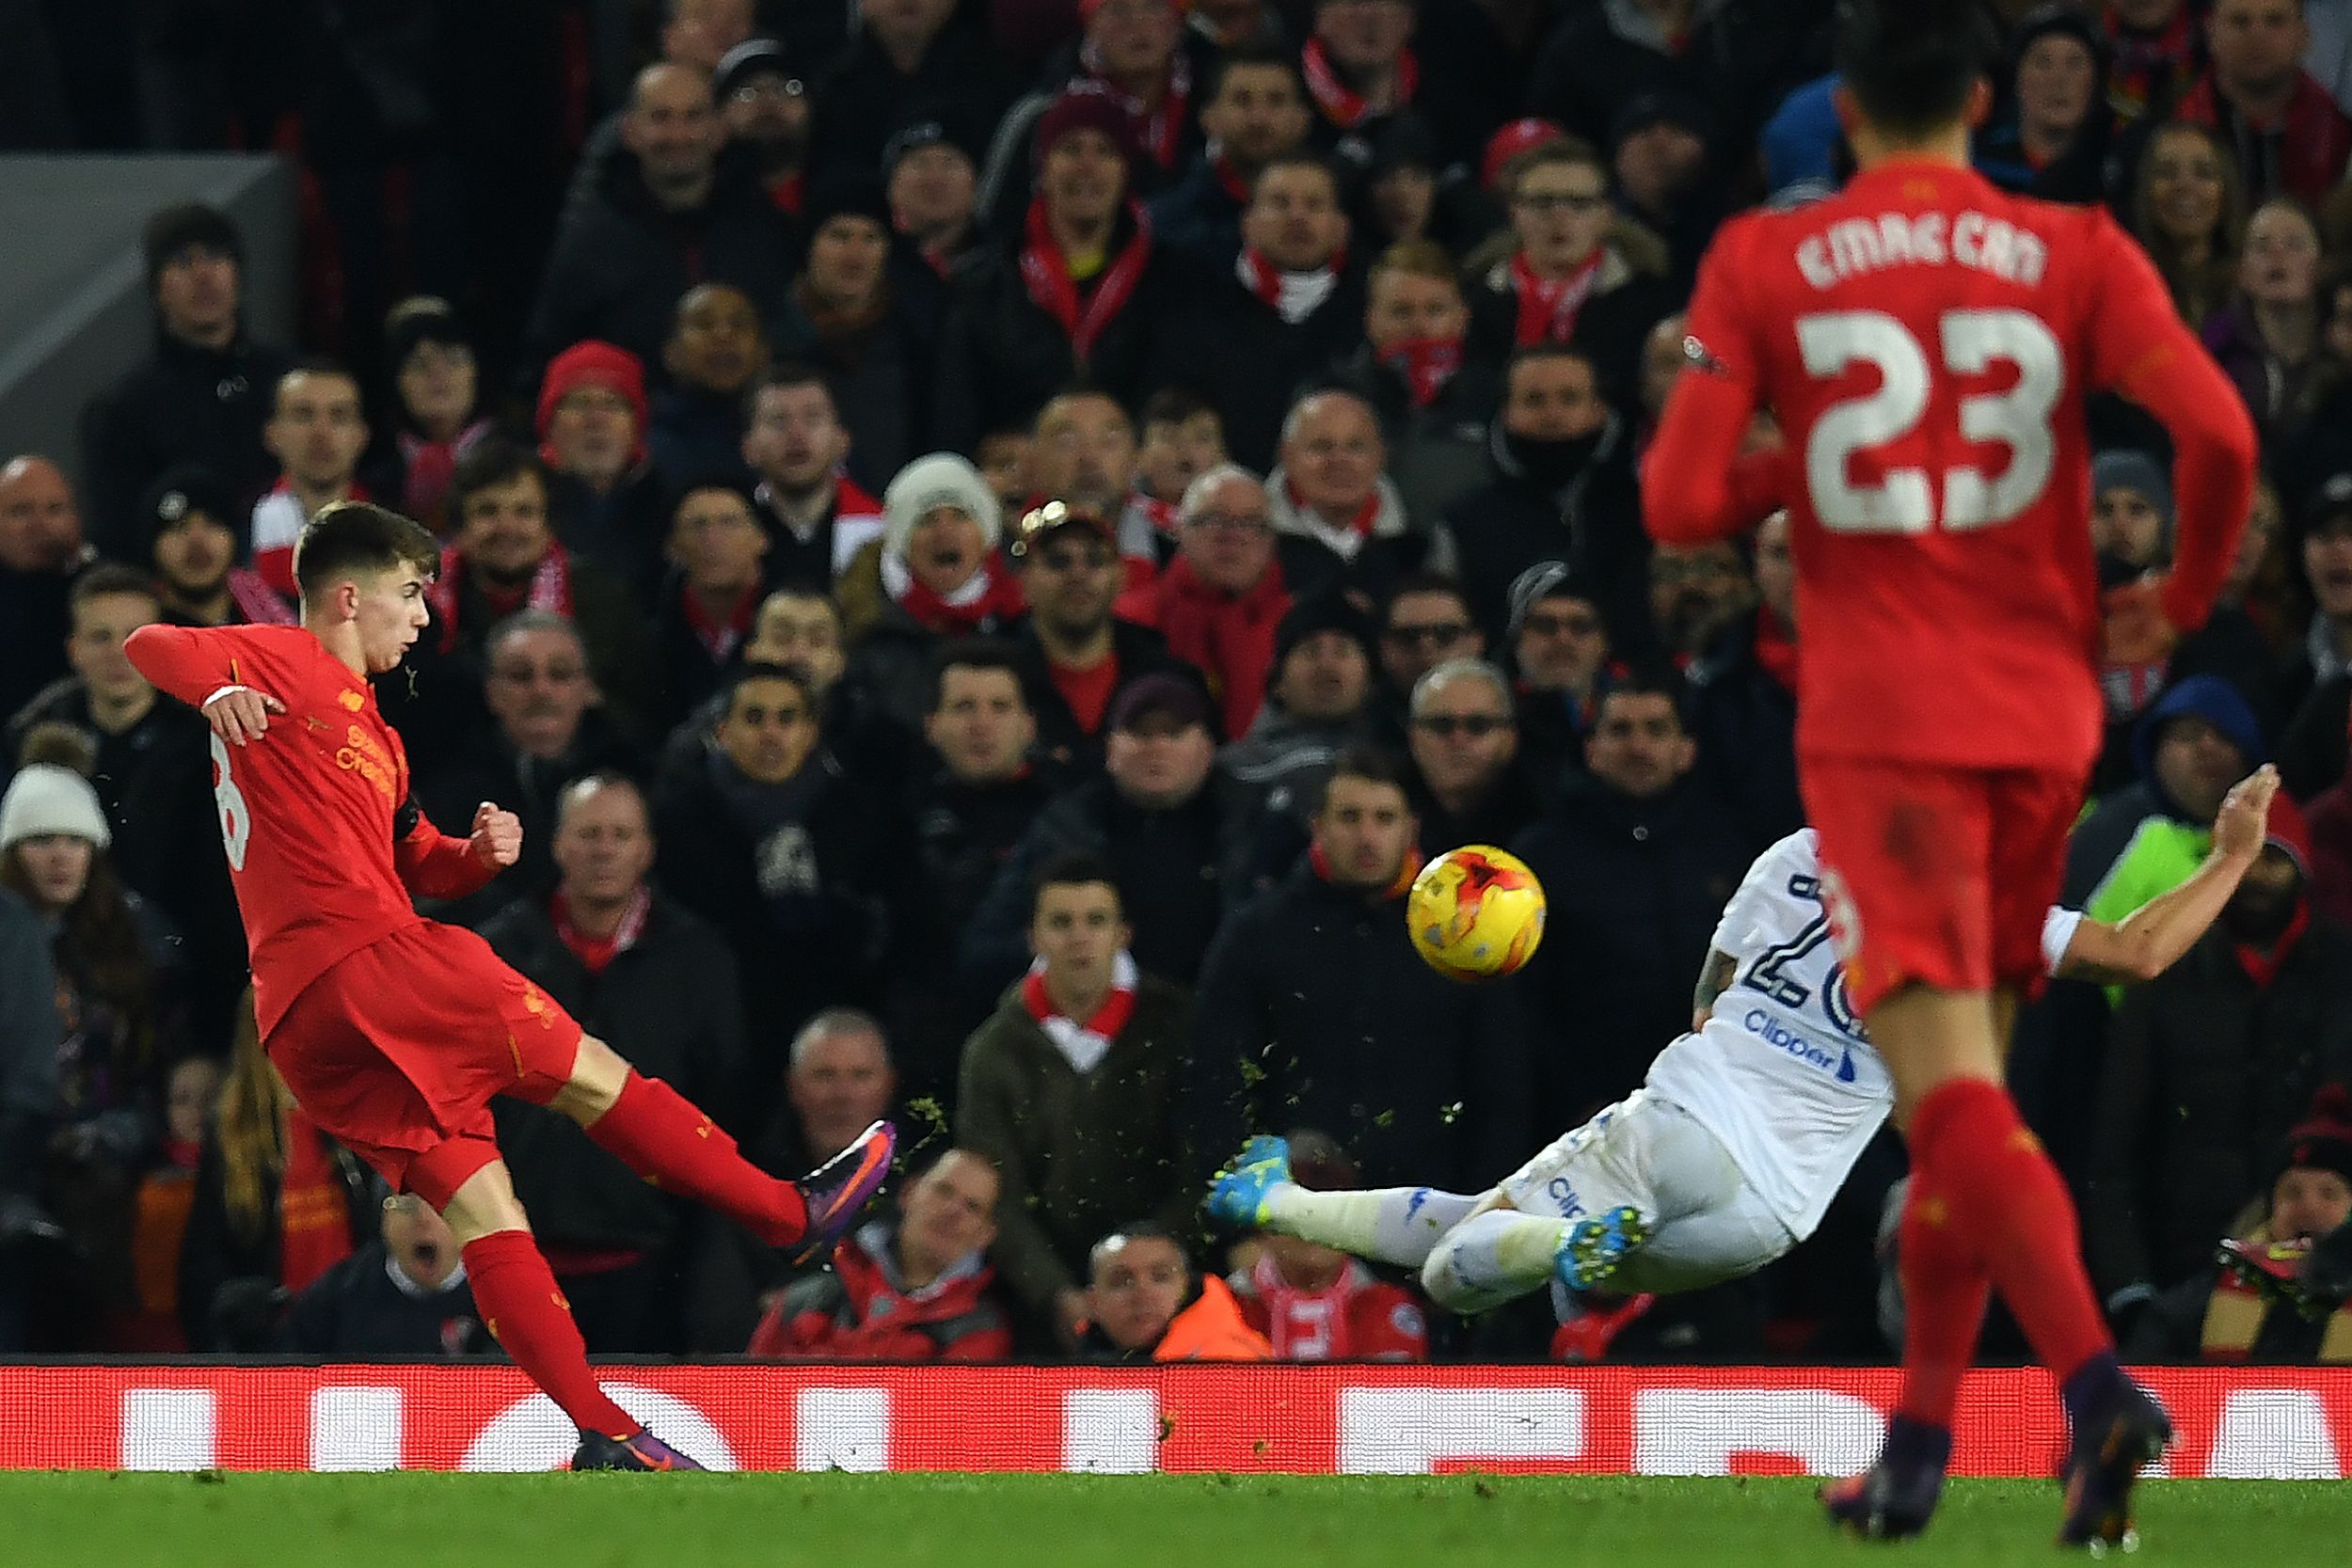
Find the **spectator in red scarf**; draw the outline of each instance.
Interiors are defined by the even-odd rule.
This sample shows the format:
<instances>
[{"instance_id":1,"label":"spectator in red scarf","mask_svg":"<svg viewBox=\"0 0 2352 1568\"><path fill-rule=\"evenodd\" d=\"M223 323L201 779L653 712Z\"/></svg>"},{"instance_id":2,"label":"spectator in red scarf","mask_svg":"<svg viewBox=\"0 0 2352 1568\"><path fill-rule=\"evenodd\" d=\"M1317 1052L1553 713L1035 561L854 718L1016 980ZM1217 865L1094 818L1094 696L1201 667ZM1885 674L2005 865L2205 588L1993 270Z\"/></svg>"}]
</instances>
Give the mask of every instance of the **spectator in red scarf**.
<instances>
[{"instance_id":1,"label":"spectator in red scarf","mask_svg":"<svg viewBox=\"0 0 2352 1568\"><path fill-rule=\"evenodd\" d=\"M1215 271L1223 272L1241 248L1240 221L1257 175L1273 160L1300 150L1309 127L1308 103L1293 55L1268 44L1249 44L1226 53L1216 66L1198 117L1208 140L1181 181L1151 201L1150 211L1156 236L1171 248L1189 254Z\"/></svg>"},{"instance_id":2,"label":"spectator in red scarf","mask_svg":"<svg viewBox=\"0 0 2352 1568\"><path fill-rule=\"evenodd\" d=\"M623 728L634 730L653 712L656 674L646 624L628 590L598 562L575 554L558 539L548 515L549 475L537 456L500 437L478 444L457 466L450 491L454 541L444 548L440 572L428 590L434 623L427 657L454 658L472 670L481 668L486 638L500 619L526 608L548 610L572 620L579 626L596 685Z\"/></svg>"},{"instance_id":3,"label":"spectator in red scarf","mask_svg":"<svg viewBox=\"0 0 2352 1568\"><path fill-rule=\"evenodd\" d=\"M1408 517L1424 533L1453 500L1486 479L1486 426L1501 400L1504 347L1489 357L1469 353L1470 309L1460 276L1448 251L1432 241L1393 245L1373 263L1368 277L1364 347L1338 365L1331 379L1363 398L1379 419L1389 467Z\"/></svg>"},{"instance_id":4,"label":"spectator in red scarf","mask_svg":"<svg viewBox=\"0 0 2352 1568\"><path fill-rule=\"evenodd\" d=\"M762 1319L748 1346L751 1356L774 1359L907 1362L1002 1360L1013 1354L1011 1324L995 1289L995 1271L986 1253L997 1235L998 1175L984 1155L950 1148L905 1188L897 1217L876 1219L857 1230L835 1249L830 1270L797 1282Z\"/></svg>"},{"instance_id":5,"label":"spectator in red scarf","mask_svg":"<svg viewBox=\"0 0 2352 1568\"><path fill-rule=\"evenodd\" d=\"M650 416L643 364L636 356L609 343L588 341L573 344L549 362L536 401L534 429L548 481L548 502L566 549L595 561L628 583L659 583L661 543L668 520L661 482L649 462L645 437ZM453 531L460 520L453 499L446 527Z\"/></svg>"},{"instance_id":6,"label":"spectator in red scarf","mask_svg":"<svg viewBox=\"0 0 2352 1568\"><path fill-rule=\"evenodd\" d=\"M1309 393L1294 405L1284 423L1279 462L1266 480L1283 579L1294 595L1303 597L1328 591L1346 592L1363 608L1383 601L1395 578L1419 566L1427 549L1427 537L1412 529L1396 486L1384 472L1389 452L1374 408L1354 392L1334 389Z\"/></svg>"},{"instance_id":7,"label":"spectator in red scarf","mask_svg":"<svg viewBox=\"0 0 2352 1568\"><path fill-rule=\"evenodd\" d=\"M769 568L773 579L827 594L860 548L880 535L882 526L881 501L841 471L851 446L832 390L821 373L806 363L789 362L772 367L754 385L740 453L756 479L752 498L770 540Z\"/></svg>"},{"instance_id":8,"label":"spectator in red scarf","mask_svg":"<svg viewBox=\"0 0 2352 1568\"><path fill-rule=\"evenodd\" d=\"M1038 185L1012 246L976 258L961 283L944 329L937 376L934 438L965 451L1003 418L1026 418L1061 388L1082 379L1132 404L1162 380L1180 310L1193 288L1189 264L1154 243L1149 219L1132 194L1136 151L1126 113L1101 87L1083 83L1068 87L1039 119L1034 144Z\"/></svg>"},{"instance_id":9,"label":"spectator in red scarf","mask_svg":"<svg viewBox=\"0 0 2352 1568\"><path fill-rule=\"evenodd\" d=\"M928 710L930 659L941 640L1002 630L1025 608L1018 582L999 554L1001 523L996 500L976 469L961 458L943 451L917 460L895 476L884 497L884 532L854 558L837 588L854 676L884 710L912 729Z\"/></svg>"},{"instance_id":10,"label":"spectator in red scarf","mask_svg":"<svg viewBox=\"0 0 2352 1568\"><path fill-rule=\"evenodd\" d=\"M674 510L668 546L671 566L655 621L655 641L665 689L659 721L664 731L674 727L722 686L729 673L743 661L756 610L770 584L763 565L770 546L748 495L729 483L704 480L682 492Z\"/></svg>"},{"instance_id":11,"label":"spectator in red scarf","mask_svg":"<svg viewBox=\"0 0 2352 1568\"><path fill-rule=\"evenodd\" d=\"M747 38L722 55L712 76L712 91L728 144L748 154L771 202L788 216L799 216L805 189L805 163L814 103L783 44L770 38Z\"/></svg>"},{"instance_id":12,"label":"spectator in red scarf","mask_svg":"<svg viewBox=\"0 0 2352 1568\"><path fill-rule=\"evenodd\" d=\"M1274 1359L1285 1361L1422 1361L1429 1356L1425 1307L1414 1293L1377 1277L1362 1262L1332 1248L1275 1232L1265 1232L1254 1261L1228 1277L1245 1322L1269 1339ZM1287 1134L1293 1180L1310 1190L1351 1189L1360 1184L1358 1167L1337 1142L1320 1132L1305 1128Z\"/></svg>"},{"instance_id":13,"label":"spectator in red scarf","mask_svg":"<svg viewBox=\"0 0 2352 1568\"><path fill-rule=\"evenodd\" d=\"M289 371L278 383L270 417L262 431L263 445L279 463L279 478L254 506L246 547L248 562L269 586L291 601L295 592L293 572L294 545L315 512L337 501L371 499L357 482L358 466L369 440L358 380L347 369L326 361L311 361Z\"/></svg>"},{"instance_id":14,"label":"spectator in red scarf","mask_svg":"<svg viewBox=\"0 0 2352 1568\"><path fill-rule=\"evenodd\" d=\"M1656 237L1616 217L1610 199L1610 174L1604 159L1590 145L1565 138L1536 146L1508 165L1503 177L1516 247L1479 277L1472 293L1470 354L1500 362L1515 348L1576 341L1593 357L1606 391L1614 398L1629 399L1637 382L1643 340L1675 302L1662 277L1666 257Z\"/></svg>"},{"instance_id":15,"label":"spectator in red scarf","mask_svg":"<svg viewBox=\"0 0 2352 1568\"><path fill-rule=\"evenodd\" d=\"M1183 26L1181 0L1079 0L1078 12L1083 31L1076 52L1077 78L1103 86L1128 116L1131 136L1140 155L1136 163L1136 190L1147 192L1172 184L1200 140L1194 119L1197 87L1188 55L1178 47Z\"/></svg>"},{"instance_id":16,"label":"spectator in red scarf","mask_svg":"<svg viewBox=\"0 0 2352 1568\"><path fill-rule=\"evenodd\" d=\"M1224 735L1247 734L1264 699L1273 662L1276 629L1292 604L1276 554L1274 529L1264 483L1245 468L1228 464L1213 467L1192 482L1179 506L1179 549L1155 582L1120 596L1120 616L1160 630L1171 653L1201 670L1218 705Z\"/></svg>"},{"instance_id":17,"label":"spectator in red scarf","mask_svg":"<svg viewBox=\"0 0 2352 1568\"><path fill-rule=\"evenodd\" d=\"M2323 202L2342 176L2352 149L2352 119L2302 67L2301 56L2310 38L2301 0L2217 0L2205 21L2211 66L2180 103L2176 118L2215 128L2233 150L2244 187L2255 202L2282 193L2312 208Z\"/></svg>"},{"instance_id":18,"label":"spectator in red scarf","mask_svg":"<svg viewBox=\"0 0 2352 1568\"><path fill-rule=\"evenodd\" d=\"M2105 8L2101 24L2112 52L2106 82L2109 105L2120 127L2164 119L2195 82L2202 64L2203 38L2187 0L2112 0Z\"/></svg>"},{"instance_id":19,"label":"spectator in red scarf","mask_svg":"<svg viewBox=\"0 0 2352 1568\"><path fill-rule=\"evenodd\" d=\"M1423 72L1414 51L1407 47L1417 22L1413 0L1315 0L1311 32L1302 51L1301 70L1315 114L1311 140L1324 150L1345 150L1352 137L1359 150L1376 135L1384 121L1423 102Z\"/></svg>"},{"instance_id":20,"label":"spectator in red scarf","mask_svg":"<svg viewBox=\"0 0 2352 1568\"><path fill-rule=\"evenodd\" d=\"M470 336L448 301L421 294L400 302L387 316L384 362L393 381L395 424L387 475L381 485L371 484L400 511L439 533L446 527L445 499L456 460L495 427L480 411L478 369Z\"/></svg>"},{"instance_id":21,"label":"spectator in red scarf","mask_svg":"<svg viewBox=\"0 0 2352 1568\"><path fill-rule=\"evenodd\" d=\"M1753 562L1757 605L1753 614L1732 623L1690 671L1692 725L1699 749L1699 768L1738 818L1756 853L1804 825L1804 812L1799 797L1793 748L1797 698L1797 633L1794 570L1787 512L1776 512L1756 531Z\"/></svg>"}]
</instances>

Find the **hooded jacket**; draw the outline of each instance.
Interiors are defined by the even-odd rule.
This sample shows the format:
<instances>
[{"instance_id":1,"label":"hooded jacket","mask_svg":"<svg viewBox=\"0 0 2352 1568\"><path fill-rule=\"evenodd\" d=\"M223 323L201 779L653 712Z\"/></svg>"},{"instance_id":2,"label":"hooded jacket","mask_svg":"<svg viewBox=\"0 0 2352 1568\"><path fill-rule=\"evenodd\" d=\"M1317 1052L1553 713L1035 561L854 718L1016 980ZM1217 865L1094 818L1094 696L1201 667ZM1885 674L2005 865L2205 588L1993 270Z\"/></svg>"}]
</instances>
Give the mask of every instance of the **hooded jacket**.
<instances>
[{"instance_id":1,"label":"hooded jacket","mask_svg":"<svg viewBox=\"0 0 2352 1568\"><path fill-rule=\"evenodd\" d=\"M2182 717L2201 718L2231 738L2246 755L2249 769L2267 759L2268 751L2251 709L2232 686L2216 676L2194 676L2178 684L2143 717L2133 734L2133 756L2138 783L2101 801L2076 828L2070 843L2063 897L2096 919L2113 924L2188 878L2210 847L2211 821L2191 821L2164 792L2153 768L2157 742L2165 723Z\"/></svg>"}]
</instances>

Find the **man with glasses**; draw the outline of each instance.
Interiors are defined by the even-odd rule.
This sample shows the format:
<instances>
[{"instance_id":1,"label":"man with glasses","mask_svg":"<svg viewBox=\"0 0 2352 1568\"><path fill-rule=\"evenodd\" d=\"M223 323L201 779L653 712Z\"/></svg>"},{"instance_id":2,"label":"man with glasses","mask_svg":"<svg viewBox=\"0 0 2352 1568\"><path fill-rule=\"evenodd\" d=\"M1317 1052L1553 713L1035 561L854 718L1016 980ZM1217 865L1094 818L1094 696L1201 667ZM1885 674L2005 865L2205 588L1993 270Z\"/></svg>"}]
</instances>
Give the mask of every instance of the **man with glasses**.
<instances>
[{"instance_id":1,"label":"man with glasses","mask_svg":"<svg viewBox=\"0 0 2352 1568\"><path fill-rule=\"evenodd\" d=\"M1521 745L1534 772L1550 787L1564 786L1583 767L1583 739L1592 723L1602 682L1613 660L1612 636L1596 591L1561 562L1549 561L1532 566L1513 583L1506 640L1518 700Z\"/></svg>"},{"instance_id":2,"label":"man with glasses","mask_svg":"<svg viewBox=\"0 0 2352 1568\"><path fill-rule=\"evenodd\" d=\"M757 38L735 45L722 57L712 79L713 93L729 146L741 148L749 156L771 200L788 215L799 216L805 188L805 161L813 107L802 78L790 69L785 47L772 39Z\"/></svg>"},{"instance_id":3,"label":"man with glasses","mask_svg":"<svg viewBox=\"0 0 2352 1568\"><path fill-rule=\"evenodd\" d=\"M1481 658L1462 657L1445 660L1422 676L1412 690L1407 743L1416 774L1413 792L1423 847L1432 854L1465 844L1503 844L1512 841L1536 816L1541 802L1519 762L1518 735L1510 686L1502 672Z\"/></svg>"},{"instance_id":4,"label":"man with glasses","mask_svg":"<svg viewBox=\"0 0 2352 1568\"><path fill-rule=\"evenodd\" d=\"M1206 676L1228 735L1246 735L1261 708L1273 664L1276 628L1293 602L1276 556L1273 524L1264 483L1246 468L1227 463L1206 470L1187 486L1178 507L1178 551L1153 583L1120 596L1116 610L1120 618L1159 629L1172 656L1191 663Z\"/></svg>"}]
</instances>

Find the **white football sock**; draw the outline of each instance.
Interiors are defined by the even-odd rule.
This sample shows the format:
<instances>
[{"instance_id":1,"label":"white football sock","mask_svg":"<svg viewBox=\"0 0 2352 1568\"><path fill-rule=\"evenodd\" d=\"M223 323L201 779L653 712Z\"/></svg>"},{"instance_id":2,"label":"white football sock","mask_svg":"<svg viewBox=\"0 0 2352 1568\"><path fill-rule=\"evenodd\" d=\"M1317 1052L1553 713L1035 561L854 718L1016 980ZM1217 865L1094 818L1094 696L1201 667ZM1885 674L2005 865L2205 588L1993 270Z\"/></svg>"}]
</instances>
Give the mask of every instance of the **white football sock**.
<instances>
[{"instance_id":1,"label":"white football sock","mask_svg":"<svg viewBox=\"0 0 2352 1568\"><path fill-rule=\"evenodd\" d=\"M1460 1223L1481 1200L1480 1196L1449 1193L1422 1186L1353 1191L1315 1191L1284 1181L1269 1188L1265 1204L1270 1228L1376 1261L1419 1268L1445 1234Z\"/></svg>"},{"instance_id":2,"label":"white football sock","mask_svg":"<svg viewBox=\"0 0 2352 1568\"><path fill-rule=\"evenodd\" d=\"M1565 1220L1539 1217L1506 1209L1497 1209L1469 1218L1447 1232L1430 1253L1422 1273L1422 1287L1433 1301L1453 1310L1465 1313L1482 1311L1541 1288L1551 1279L1555 1257L1570 1227Z\"/></svg>"}]
</instances>

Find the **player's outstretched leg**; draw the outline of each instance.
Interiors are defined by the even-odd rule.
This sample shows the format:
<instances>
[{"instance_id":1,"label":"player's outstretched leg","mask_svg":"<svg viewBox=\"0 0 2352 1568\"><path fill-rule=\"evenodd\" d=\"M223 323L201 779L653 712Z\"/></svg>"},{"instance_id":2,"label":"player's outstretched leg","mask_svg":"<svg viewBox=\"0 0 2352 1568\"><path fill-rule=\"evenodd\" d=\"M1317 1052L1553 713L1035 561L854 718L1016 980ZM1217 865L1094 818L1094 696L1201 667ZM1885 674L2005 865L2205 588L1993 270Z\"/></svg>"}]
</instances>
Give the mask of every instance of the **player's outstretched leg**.
<instances>
[{"instance_id":1,"label":"player's outstretched leg","mask_svg":"<svg viewBox=\"0 0 2352 1568\"><path fill-rule=\"evenodd\" d=\"M1232 1164L1216 1175L1204 1206L1211 1217L1230 1226L1270 1229L1375 1260L1407 1267L1421 1268L1442 1236L1470 1214L1482 1198L1419 1186L1365 1190L1311 1190L1293 1181L1286 1139L1262 1134L1248 1140Z\"/></svg>"},{"instance_id":2,"label":"player's outstretched leg","mask_svg":"<svg viewBox=\"0 0 2352 1568\"><path fill-rule=\"evenodd\" d=\"M1538 1289L1556 1279L1577 1292L1600 1289L1649 1234L1649 1221L1630 1206L1613 1208L1600 1215L1569 1220L1531 1215L1503 1205L1478 1212L1444 1234L1422 1266L1422 1282L1433 1301L1459 1312L1481 1311Z\"/></svg>"}]
</instances>

